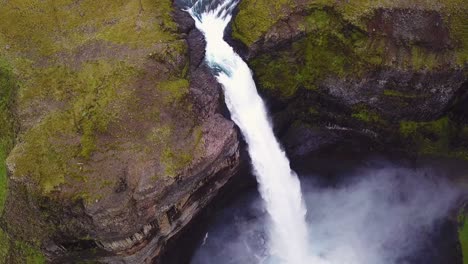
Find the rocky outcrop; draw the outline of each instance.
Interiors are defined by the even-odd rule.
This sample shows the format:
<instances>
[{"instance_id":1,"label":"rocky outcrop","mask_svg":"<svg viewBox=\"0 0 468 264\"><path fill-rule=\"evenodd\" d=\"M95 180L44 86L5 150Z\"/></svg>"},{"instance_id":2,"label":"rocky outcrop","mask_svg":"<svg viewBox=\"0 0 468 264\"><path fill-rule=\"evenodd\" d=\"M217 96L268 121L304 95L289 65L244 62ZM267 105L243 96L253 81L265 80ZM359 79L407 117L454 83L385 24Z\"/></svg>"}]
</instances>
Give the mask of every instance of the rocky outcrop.
<instances>
[{"instance_id":1,"label":"rocky outcrop","mask_svg":"<svg viewBox=\"0 0 468 264\"><path fill-rule=\"evenodd\" d=\"M248 16L265 1L242 1L233 27L235 39L242 41L249 47L248 58L255 74L260 89L275 114L277 132L283 136L290 153L306 154L317 149L318 143L300 145L296 142L309 142L311 135L316 135L325 145L344 137L365 136L385 149L397 149L413 153L434 154L462 158L468 157L466 147L466 122L460 123L462 102L467 93L466 34L459 22L466 18L465 7L444 0L428 5L408 5L400 1L388 2L363 1L358 4L338 1L294 1L266 7L269 12L259 12L257 16Z\"/></svg>"},{"instance_id":2,"label":"rocky outcrop","mask_svg":"<svg viewBox=\"0 0 468 264\"><path fill-rule=\"evenodd\" d=\"M1 53L15 71L19 85L14 107L14 116L18 123L17 142L7 159L10 180L5 208L1 221L0 247L8 249L0 254L0 261L16 263L35 258L36 262L73 263L80 261L96 261L104 263L153 263L165 250L166 243L185 228L197 214L209 204L219 191L238 169L240 149L237 130L232 122L224 117L224 106L219 87L209 70L202 62L204 55L203 37L194 29L192 19L182 11L172 11L172 1L164 1L155 6L151 2L137 1L118 3L107 1L109 15L95 17L96 7L81 3L51 7L46 3L38 3L42 12L30 10L25 21L41 20L44 27L35 32L18 24L16 28L0 27L0 44L7 40L8 50ZM22 11L21 0L0 4L2 17L10 17ZM60 31L55 31L48 20L51 13L65 22ZM22 42L22 31L26 30L36 44L35 49L29 49L30 42ZM49 40L61 38L65 46ZM23 63L27 57L31 64ZM125 36L119 35L127 29ZM36 38L37 33L44 39Z\"/></svg>"}]
</instances>

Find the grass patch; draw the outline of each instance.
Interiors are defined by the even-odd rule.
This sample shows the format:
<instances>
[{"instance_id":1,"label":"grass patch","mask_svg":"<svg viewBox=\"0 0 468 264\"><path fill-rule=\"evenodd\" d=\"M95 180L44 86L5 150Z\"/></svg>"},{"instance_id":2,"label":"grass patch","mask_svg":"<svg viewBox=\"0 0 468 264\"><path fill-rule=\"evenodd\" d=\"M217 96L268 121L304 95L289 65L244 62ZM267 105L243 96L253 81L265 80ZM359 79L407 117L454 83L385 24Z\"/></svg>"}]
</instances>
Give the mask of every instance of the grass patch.
<instances>
[{"instance_id":1,"label":"grass patch","mask_svg":"<svg viewBox=\"0 0 468 264\"><path fill-rule=\"evenodd\" d=\"M176 25L170 16L172 9L172 0L161 0L156 3L151 0L103 0L98 2L91 0L78 1L62 0L13 0L0 2L0 16L3 20L0 24L0 40L9 45L11 50L42 56L48 56L58 52L75 48L92 39L99 39L141 47L142 45L149 47L157 42L164 42L176 40Z\"/></svg>"},{"instance_id":2,"label":"grass patch","mask_svg":"<svg viewBox=\"0 0 468 264\"><path fill-rule=\"evenodd\" d=\"M463 260L463 264L468 264L468 220L467 215L463 212L462 211L459 215L459 228L458 232L459 236L459 240L461 247L462 254Z\"/></svg>"},{"instance_id":3,"label":"grass patch","mask_svg":"<svg viewBox=\"0 0 468 264\"><path fill-rule=\"evenodd\" d=\"M65 196L76 199L94 197L96 183L88 179L90 175L99 175L90 165L96 153L103 153L112 148L119 154L129 147L136 150L144 149L134 141L122 147L133 136L144 136L145 132L134 131L132 125L145 123L150 120L163 126L175 115L187 117L181 102L188 92L188 81L185 77L188 68L182 69L181 59L187 51L185 43L177 30L177 25L171 17L173 1L131 0L78 1L60 0L13 0L0 3L0 15L5 21L0 27L0 53L15 59L11 60L19 85L16 108L21 118L21 127L25 129L18 134L18 143L7 160L14 170L14 177L26 179L32 183L44 194L60 190ZM161 149L155 152L174 146L175 142L161 142ZM139 98L143 96L154 96L153 104ZM122 120L123 114L131 115L131 125ZM181 124L174 131L190 126L178 119ZM150 117L146 107L153 109ZM163 112L165 119L158 119ZM165 74L153 74L162 70ZM145 104L145 110L141 110L141 104ZM0 176L0 187L4 183ZM75 190L75 186L79 186L80 190Z\"/></svg>"},{"instance_id":4,"label":"grass patch","mask_svg":"<svg viewBox=\"0 0 468 264\"><path fill-rule=\"evenodd\" d=\"M5 149L1 149L0 152L0 163L1 161L0 168L0 214L2 214L4 209L5 204L8 192L8 184L7 171L5 162L6 158L6 153Z\"/></svg>"},{"instance_id":5,"label":"grass patch","mask_svg":"<svg viewBox=\"0 0 468 264\"><path fill-rule=\"evenodd\" d=\"M46 258L39 249L21 241L14 241L13 243L9 236L0 227L0 263L14 263L37 264L42 264L46 263Z\"/></svg>"},{"instance_id":6,"label":"grass patch","mask_svg":"<svg viewBox=\"0 0 468 264\"><path fill-rule=\"evenodd\" d=\"M13 98L13 94L15 89L15 82L12 70L9 64L5 60L0 58L0 216L3 212L8 190L8 185L7 170L5 161L8 154L13 146L14 136L13 118L10 109Z\"/></svg>"},{"instance_id":7,"label":"grass patch","mask_svg":"<svg viewBox=\"0 0 468 264\"><path fill-rule=\"evenodd\" d=\"M413 94L404 93L396 90L390 89L385 89L383 95L384 93L384 96L394 97L407 98L416 98L420 97L420 96Z\"/></svg>"},{"instance_id":8,"label":"grass patch","mask_svg":"<svg viewBox=\"0 0 468 264\"><path fill-rule=\"evenodd\" d=\"M88 159L97 148L96 135L105 132L109 123L116 119L123 110L130 94L121 89L138 75L134 68L122 62L111 63L103 61L86 62L79 70L73 70L64 66L56 66L39 70L34 74L41 75L31 79L45 85L40 87L27 83L22 89L19 98L20 107L34 102L41 101L45 98L68 103L65 107L51 112L36 125L21 136L22 144L13 150L10 160L16 166L15 177L28 177L36 182L43 192L47 193L65 182L67 176L79 178L80 173L76 161L81 158Z\"/></svg>"},{"instance_id":9,"label":"grass patch","mask_svg":"<svg viewBox=\"0 0 468 264\"><path fill-rule=\"evenodd\" d=\"M379 48L371 48L367 35L358 28L350 26L345 22L339 14L331 10L315 10L305 18L301 25L307 33L305 37L293 43L289 48L260 56L252 60L252 66L257 76L262 89L274 90L284 97L291 97L300 88L315 89L318 82L331 75L341 77L350 76L359 76L366 68L380 64L381 51Z\"/></svg>"},{"instance_id":10,"label":"grass patch","mask_svg":"<svg viewBox=\"0 0 468 264\"><path fill-rule=\"evenodd\" d=\"M245 1L241 1L239 5L239 12L233 22L233 37L238 39L248 45L252 44L259 39L262 35L268 31L271 26L279 20L287 15L287 13L283 12L283 8L293 7L294 2L290 0L278 0L273 2L266 0L249 0Z\"/></svg>"},{"instance_id":11,"label":"grass patch","mask_svg":"<svg viewBox=\"0 0 468 264\"><path fill-rule=\"evenodd\" d=\"M468 62L468 26L466 22L468 18L468 7L462 0L438 1L422 0L415 1L393 0L382 0L378 1L364 0L345 1L323 0L317 0L303 5L302 10L333 10L340 15L349 26L356 27L367 33L367 23L377 10L381 8L390 9L414 9L440 12L450 30L451 37L454 41L455 50L443 53L430 51L416 43L405 43L410 52L404 54L402 59L403 67L415 70L432 70L442 65L441 56L453 61L462 66ZM295 9L295 4L285 0L272 4L265 0L256 0L254 1L242 1L239 6L239 14L234 18L233 29L233 37L240 40L249 46L263 37L275 23L287 17ZM374 60L374 64L380 64L384 59L389 66L394 66L391 58L395 55L389 54L387 59L377 56L371 56L368 61ZM313 19L318 27L324 25L324 21L318 16ZM299 24L299 30L304 31L304 25Z\"/></svg>"},{"instance_id":12,"label":"grass patch","mask_svg":"<svg viewBox=\"0 0 468 264\"><path fill-rule=\"evenodd\" d=\"M171 103L178 102L188 94L189 90L189 82L187 79L182 78L178 79L165 81L159 84L159 89L166 93L166 97L165 100L169 103Z\"/></svg>"},{"instance_id":13,"label":"grass patch","mask_svg":"<svg viewBox=\"0 0 468 264\"><path fill-rule=\"evenodd\" d=\"M41 252L40 250L25 243L16 241L15 244L15 250L20 253L23 263L30 264L45 264L46 260L44 256Z\"/></svg>"},{"instance_id":14,"label":"grass patch","mask_svg":"<svg viewBox=\"0 0 468 264\"><path fill-rule=\"evenodd\" d=\"M4 232L2 228L0 228L0 263L7 263L7 258L9 254L10 245L10 241L8 235Z\"/></svg>"},{"instance_id":15,"label":"grass patch","mask_svg":"<svg viewBox=\"0 0 468 264\"><path fill-rule=\"evenodd\" d=\"M324 0L311 1L311 2L305 6L306 9L315 8L333 8L341 14L342 14L345 20L358 27L365 29L365 22L368 17L372 15L375 10L379 8L414 8L415 3L419 9L429 10L442 10L449 13L454 13L458 10L460 16L466 8L463 4L462 0L441 0L437 1L425 0L421 0L416 3L403 0L362 0L346 1ZM269 30L271 26L288 15L288 11L291 12L295 6L294 1L285 0L277 1L273 5L270 1L264 0L245 0L240 3L239 8L239 13L234 19L234 36L244 42L245 44L250 45L259 39L265 33Z\"/></svg>"},{"instance_id":16,"label":"grass patch","mask_svg":"<svg viewBox=\"0 0 468 264\"><path fill-rule=\"evenodd\" d=\"M364 109L362 109L352 114L352 117L361 121L368 123L374 123L381 122L382 120L382 118L376 113L372 111Z\"/></svg>"},{"instance_id":17,"label":"grass patch","mask_svg":"<svg viewBox=\"0 0 468 264\"><path fill-rule=\"evenodd\" d=\"M414 45L411 48L411 62L409 66L410 67L411 67L415 70L431 70L435 69L438 65L437 62L436 53L434 53L421 47Z\"/></svg>"},{"instance_id":18,"label":"grass patch","mask_svg":"<svg viewBox=\"0 0 468 264\"><path fill-rule=\"evenodd\" d=\"M163 172L164 176L173 177L177 176L182 169L187 167L193 160L196 151L199 151L201 144L202 135L202 131L201 127L196 127L189 132L188 137L192 138L191 142L188 146L174 147L167 146L163 149L160 157L160 161L163 167Z\"/></svg>"},{"instance_id":19,"label":"grass patch","mask_svg":"<svg viewBox=\"0 0 468 264\"><path fill-rule=\"evenodd\" d=\"M447 116L434 121L426 122L404 121L400 122L400 133L403 137L411 142L412 147L415 147L419 153L424 154L464 159L468 159L468 150L459 144L459 139L460 135L463 135L463 128L457 127L455 123L451 121Z\"/></svg>"}]
</instances>

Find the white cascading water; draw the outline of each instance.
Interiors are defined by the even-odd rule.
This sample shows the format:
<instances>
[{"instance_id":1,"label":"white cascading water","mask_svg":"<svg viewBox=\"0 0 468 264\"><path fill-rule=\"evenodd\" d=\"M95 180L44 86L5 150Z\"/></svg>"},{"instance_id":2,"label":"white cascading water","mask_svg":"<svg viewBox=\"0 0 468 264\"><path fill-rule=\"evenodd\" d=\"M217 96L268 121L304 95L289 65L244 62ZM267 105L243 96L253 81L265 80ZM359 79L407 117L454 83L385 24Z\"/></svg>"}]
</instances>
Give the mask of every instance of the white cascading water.
<instances>
[{"instance_id":1,"label":"white cascading water","mask_svg":"<svg viewBox=\"0 0 468 264\"><path fill-rule=\"evenodd\" d=\"M305 218L306 210L302 198L300 183L296 175L290 168L289 161L280 146L273 133L264 104L256 89L252 74L247 64L236 54L231 46L223 39L225 29L232 17L232 11L238 0L213 1L199 0L188 11L195 20L197 28L204 34L206 41L206 61L211 68L216 71L216 78L223 88L226 104L231 114L231 118L239 127L248 145L248 149L259 185L259 189L272 223L269 236L269 251L274 262L297 264L308 263L315 263L308 254L308 232Z\"/></svg>"}]
</instances>

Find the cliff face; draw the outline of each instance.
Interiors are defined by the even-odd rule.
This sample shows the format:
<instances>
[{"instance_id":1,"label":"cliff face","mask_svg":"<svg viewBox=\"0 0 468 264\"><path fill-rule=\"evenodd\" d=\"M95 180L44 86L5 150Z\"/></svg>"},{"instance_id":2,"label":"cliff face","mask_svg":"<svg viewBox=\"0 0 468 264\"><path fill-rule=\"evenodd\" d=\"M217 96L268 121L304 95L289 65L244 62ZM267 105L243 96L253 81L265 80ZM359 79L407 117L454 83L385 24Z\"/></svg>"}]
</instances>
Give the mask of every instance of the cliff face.
<instances>
[{"instance_id":1,"label":"cliff face","mask_svg":"<svg viewBox=\"0 0 468 264\"><path fill-rule=\"evenodd\" d=\"M177 25L172 16L172 1L151 2L142 0L128 1L19 1L0 3L0 15L4 23L0 26L1 136L1 158L7 162L9 179L7 186L5 167L1 171L1 199L0 262L22 263L48 260L60 263L91 259L107 262L121 262L138 263L149 262L159 254L164 244L204 208L236 170L239 158L237 133L233 124L221 115L222 102L216 81L200 61L203 56L203 38L192 31L191 20L178 13L181 26ZM186 37L198 47L188 50Z\"/></svg>"},{"instance_id":2,"label":"cliff face","mask_svg":"<svg viewBox=\"0 0 468 264\"><path fill-rule=\"evenodd\" d=\"M413 153L431 154L468 159L468 133L466 109L468 55L467 6L463 1L422 1L417 3L404 1L279 1L274 6L265 1L242 1L233 25L233 37L248 47L247 56L256 76L259 87L275 113L278 133L288 135L285 140L294 138L291 134L306 136L303 141L307 141L307 136L328 134L332 139L347 134L360 134L386 148L390 147ZM314 149L295 148L296 142L286 142L291 154L304 154Z\"/></svg>"}]
</instances>

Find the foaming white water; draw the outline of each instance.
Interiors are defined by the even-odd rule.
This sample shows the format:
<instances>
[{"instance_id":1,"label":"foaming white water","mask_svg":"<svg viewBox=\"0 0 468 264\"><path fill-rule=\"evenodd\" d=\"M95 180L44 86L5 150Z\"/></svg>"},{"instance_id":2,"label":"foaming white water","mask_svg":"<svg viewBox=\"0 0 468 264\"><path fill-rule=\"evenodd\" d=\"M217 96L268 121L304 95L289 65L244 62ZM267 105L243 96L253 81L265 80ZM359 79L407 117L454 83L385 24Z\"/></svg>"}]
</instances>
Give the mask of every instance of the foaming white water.
<instances>
[{"instance_id":1,"label":"foaming white water","mask_svg":"<svg viewBox=\"0 0 468 264\"><path fill-rule=\"evenodd\" d=\"M253 168L259 184L260 192L271 220L269 247L273 262L297 264L307 263L319 263L308 255L308 233L305 219L306 211L302 198L300 183L296 175L290 168L288 159L274 136L263 101L258 94L251 72L248 66L223 39L225 29L231 19L231 12L237 1L229 0L208 4L200 0L189 11L196 22L196 26L204 35L207 43L206 48L206 60L209 66L216 71L216 78L222 85L225 96L225 100L233 121L239 126L248 145L248 150L252 160Z\"/></svg>"}]
</instances>

